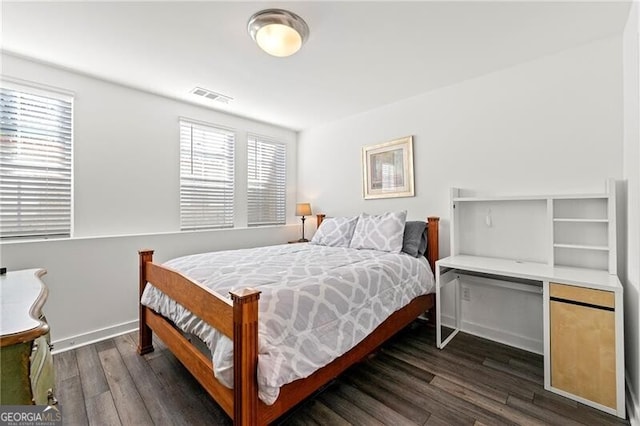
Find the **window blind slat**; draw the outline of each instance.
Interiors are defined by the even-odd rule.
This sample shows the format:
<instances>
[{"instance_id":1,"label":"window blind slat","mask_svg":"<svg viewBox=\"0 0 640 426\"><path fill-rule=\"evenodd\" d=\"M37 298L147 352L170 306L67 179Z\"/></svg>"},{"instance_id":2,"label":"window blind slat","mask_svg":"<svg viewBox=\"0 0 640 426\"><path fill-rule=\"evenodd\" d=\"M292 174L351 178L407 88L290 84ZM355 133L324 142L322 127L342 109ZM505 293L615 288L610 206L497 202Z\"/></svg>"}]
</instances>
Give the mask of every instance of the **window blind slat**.
<instances>
[{"instance_id":1,"label":"window blind slat","mask_svg":"<svg viewBox=\"0 0 640 426\"><path fill-rule=\"evenodd\" d=\"M71 236L72 142L72 124L73 106L71 100L61 99L53 93L48 96L31 93L28 88L18 90L0 87L0 238Z\"/></svg>"},{"instance_id":2,"label":"window blind slat","mask_svg":"<svg viewBox=\"0 0 640 426\"><path fill-rule=\"evenodd\" d=\"M233 227L235 135L232 131L190 122L186 120L180 120L180 196L181 230L188 230Z\"/></svg>"},{"instance_id":3,"label":"window blind slat","mask_svg":"<svg viewBox=\"0 0 640 426\"><path fill-rule=\"evenodd\" d=\"M286 146L281 143L271 141L251 134L248 140L248 186L247 190L248 204L248 226L274 225L284 224L286 220Z\"/></svg>"}]
</instances>

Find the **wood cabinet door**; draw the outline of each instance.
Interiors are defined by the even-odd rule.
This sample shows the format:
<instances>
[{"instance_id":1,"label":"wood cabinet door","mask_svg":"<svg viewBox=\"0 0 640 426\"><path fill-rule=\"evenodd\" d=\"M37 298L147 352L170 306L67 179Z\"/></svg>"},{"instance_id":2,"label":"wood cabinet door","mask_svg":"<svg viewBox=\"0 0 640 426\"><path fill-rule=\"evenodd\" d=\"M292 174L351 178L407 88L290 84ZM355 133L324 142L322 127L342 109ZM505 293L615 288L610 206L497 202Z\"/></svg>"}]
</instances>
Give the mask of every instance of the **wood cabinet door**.
<instances>
[{"instance_id":1,"label":"wood cabinet door","mask_svg":"<svg viewBox=\"0 0 640 426\"><path fill-rule=\"evenodd\" d=\"M576 304L570 301L550 300L551 386L614 409L616 408L616 370L615 339L615 312L609 308Z\"/></svg>"}]
</instances>

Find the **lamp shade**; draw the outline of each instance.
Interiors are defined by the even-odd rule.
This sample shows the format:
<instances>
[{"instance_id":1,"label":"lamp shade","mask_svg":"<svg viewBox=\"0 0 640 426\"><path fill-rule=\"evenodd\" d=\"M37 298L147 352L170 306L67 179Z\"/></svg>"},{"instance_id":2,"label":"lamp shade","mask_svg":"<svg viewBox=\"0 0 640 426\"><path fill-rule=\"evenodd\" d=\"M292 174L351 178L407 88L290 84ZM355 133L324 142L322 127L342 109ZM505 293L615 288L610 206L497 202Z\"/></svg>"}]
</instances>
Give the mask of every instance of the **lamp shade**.
<instances>
[{"instance_id":1,"label":"lamp shade","mask_svg":"<svg viewBox=\"0 0 640 426\"><path fill-rule=\"evenodd\" d=\"M273 56L280 57L287 57L297 52L305 41L309 33L308 27L304 20L294 13L281 9L267 9L254 14L250 19L248 25L248 32L261 49Z\"/></svg>"},{"instance_id":2,"label":"lamp shade","mask_svg":"<svg viewBox=\"0 0 640 426\"><path fill-rule=\"evenodd\" d=\"M312 213L310 205L310 203L297 203L296 206L296 216L310 216Z\"/></svg>"}]
</instances>

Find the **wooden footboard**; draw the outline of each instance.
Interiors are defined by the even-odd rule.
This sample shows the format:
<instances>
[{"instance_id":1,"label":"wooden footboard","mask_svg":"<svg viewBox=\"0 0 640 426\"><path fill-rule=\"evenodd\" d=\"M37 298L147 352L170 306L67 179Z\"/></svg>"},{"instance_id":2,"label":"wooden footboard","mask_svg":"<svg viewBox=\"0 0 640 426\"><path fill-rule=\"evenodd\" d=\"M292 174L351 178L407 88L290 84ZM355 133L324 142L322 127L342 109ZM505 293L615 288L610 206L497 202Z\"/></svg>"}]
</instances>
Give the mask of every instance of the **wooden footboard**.
<instances>
[{"instance_id":1,"label":"wooden footboard","mask_svg":"<svg viewBox=\"0 0 640 426\"><path fill-rule=\"evenodd\" d=\"M174 270L153 263L153 250L140 250L139 255L139 292L140 298L146 286L150 283L197 316L233 340L234 348L234 390L228 389L215 379L211 360L192 345L175 327L169 320L140 304L139 309L139 340L138 351L140 355L153 351L152 335L154 331L158 336L232 419L235 425L253 425L270 423L374 350L386 340L421 314L435 306L435 298L433 294L418 297L405 307L396 312L354 348L307 378L298 380L282 387L279 397L273 405L268 406L258 399L257 371L258 355L258 307L260 292L251 288L231 293L229 298L215 292ZM427 256L433 269L438 256L438 218L431 216L428 220L428 245ZM318 226L324 216L318 218Z\"/></svg>"},{"instance_id":2,"label":"wooden footboard","mask_svg":"<svg viewBox=\"0 0 640 426\"><path fill-rule=\"evenodd\" d=\"M213 364L177 331L169 321L140 303L140 321L138 354L143 354L153 351L152 340L152 329L158 335L230 417L234 418L234 423L241 425L257 424L258 393L256 376L258 353L258 304L260 292L251 288L231 293L231 300L225 298L197 282L191 280L177 271L152 263L153 250L143 250L139 252L140 264L140 278L139 289L141 298L147 283L151 283L162 292L231 339L234 344L234 387L233 392L220 384L213 376Z\"/></svg>"}]
</instances>

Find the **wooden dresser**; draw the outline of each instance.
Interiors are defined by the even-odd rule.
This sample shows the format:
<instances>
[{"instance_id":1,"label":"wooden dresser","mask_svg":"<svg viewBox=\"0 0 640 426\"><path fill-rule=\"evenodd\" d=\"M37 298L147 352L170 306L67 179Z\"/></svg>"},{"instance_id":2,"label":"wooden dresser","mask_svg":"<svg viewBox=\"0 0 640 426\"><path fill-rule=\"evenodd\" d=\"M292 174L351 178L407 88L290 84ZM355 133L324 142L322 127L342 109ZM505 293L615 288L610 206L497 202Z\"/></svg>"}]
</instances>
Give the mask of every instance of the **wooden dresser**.
<instances>
[{"instance_id":1,"label":"wooden dresser","mask_svg":"<svg viewBox=\"0 0 640 426\"><path fill-rule=\"evenodd\" d=\"M47 272L43 269L31 269L10 272L0 277L0 405L27 405L31 404L50 405L57 403L54 394L54 372L49 333L49 327L42 312L42 308L47 298L48 292L47 288L40 278Z\"/></svg>"}]
</instances>

